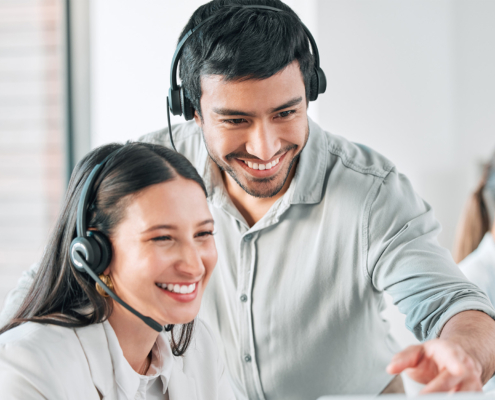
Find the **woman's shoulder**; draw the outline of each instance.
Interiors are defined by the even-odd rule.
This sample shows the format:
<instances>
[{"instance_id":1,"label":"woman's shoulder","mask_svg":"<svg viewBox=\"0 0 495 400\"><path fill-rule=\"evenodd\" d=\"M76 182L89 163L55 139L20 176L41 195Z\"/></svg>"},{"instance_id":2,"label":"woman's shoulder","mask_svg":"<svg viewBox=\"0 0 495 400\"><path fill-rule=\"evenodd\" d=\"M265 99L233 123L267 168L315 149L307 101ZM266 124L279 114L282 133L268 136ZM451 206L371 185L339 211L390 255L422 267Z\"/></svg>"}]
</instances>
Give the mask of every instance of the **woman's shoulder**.
<instances>
[{"instance_id":1,"label":"woman's shoulder","mask_svg":"<svg viewBox=\"0 0 495 400\"><path fill-rule=\"evenodd\" d=\"M92 382L91 373L82 347L75 329L48 324L27 322L0 335L0 386L9 393L24 393L28 398L33 393L41 393L46 397L64 397L71 386L75 392L80 389L85 393L84 387Z\"/></svg>"},{"instance_id":2,"label":"woman's shoulder","mask_svg":"<svg viewBox=\"0 0 495 400\"><path fill-rule=\"evenodd\" d=\"M27 322L7 331L0 335L0 348L4 351L9 351L16 348L31 348L38 352L42 352L53 346L60 347L64 343L68 343L77 339L73 329L63 327L50 324L44 324L32 322Z\"/></svg>"}]
</instances>

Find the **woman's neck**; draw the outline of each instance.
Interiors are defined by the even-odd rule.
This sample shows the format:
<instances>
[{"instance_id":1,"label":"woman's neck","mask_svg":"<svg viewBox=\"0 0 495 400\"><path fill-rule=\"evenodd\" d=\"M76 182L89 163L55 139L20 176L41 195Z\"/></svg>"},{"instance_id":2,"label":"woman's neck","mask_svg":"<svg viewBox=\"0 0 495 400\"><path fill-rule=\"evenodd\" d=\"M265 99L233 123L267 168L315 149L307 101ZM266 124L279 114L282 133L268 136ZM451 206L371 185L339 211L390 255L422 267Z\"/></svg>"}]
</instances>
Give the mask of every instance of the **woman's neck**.
<instances>
[{"instance_id":1,"label":"woman's neck","mask_svg":"<svg viewBox=\"0 0 495 400\"><path fill-rule=\"evenodd\" d=\"M148 363L147 358L153 347L159 334L135 316L121 306L114 303L113 311L108 320L114 331L117 337L124 356L134 371L146 374L143 371Z\"/></svg>"}]
</instances>

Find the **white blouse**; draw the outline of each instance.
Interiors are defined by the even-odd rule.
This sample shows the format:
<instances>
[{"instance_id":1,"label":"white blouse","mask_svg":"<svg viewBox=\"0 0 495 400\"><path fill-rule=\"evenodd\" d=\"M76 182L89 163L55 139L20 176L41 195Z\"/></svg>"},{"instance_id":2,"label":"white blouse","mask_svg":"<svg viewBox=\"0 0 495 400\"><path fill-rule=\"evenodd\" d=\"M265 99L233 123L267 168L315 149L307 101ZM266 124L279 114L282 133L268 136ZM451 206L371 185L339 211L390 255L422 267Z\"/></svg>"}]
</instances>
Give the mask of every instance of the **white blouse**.
<instances>
[{"instance_id":1,"label":"white blouse","mask_svg":"<svg viewBox=\"0 0 495 400\"><path fill-rule=\"evenodd\" d=\"M229 383L227 374L208 327L197 318L191 342L184 356L177 357L172 355L169 340L169 333L160 334L152 351L152 362L146 376L141 376L132 369L124 356L112 327L108 322L90 325L82 328L68 328L47 324L27 322L0 335L0 398L31 400L45 399L98 400L136 400L152 399L181 400L235 400Z\"/></svg>"},{"instance_id":2,"label":"white blouse","mask_svg":"<svg viewBox=\"0 0 495 400\"><path fill-rule=\"evenodd\" d=\"M476 250L475 250L463 260L459 263L459 267L469 280L471 281L481 288L486 294L494 306L495 304L495 241L492 234L489 231L484 237Z\"/></svg>"},{"instance_id":3,"label":"white blouse","mask_svg":"<svg viewBox=\"0 0 495 400\"><path fill-rule=\"evenodd\" d=\"M108 321L104 321L103 326L106 334L110 354L114 368L118 394L118 398L133 399L158 400L164 400L170 378L173 370L174 360L169 340L164 332L160 333L155 344L152 349L152 359L151 364L146 375L140 375L132 368L124 356L123 352L119 344L118 339L112 327Z\"/></svg>"}]
</instances>

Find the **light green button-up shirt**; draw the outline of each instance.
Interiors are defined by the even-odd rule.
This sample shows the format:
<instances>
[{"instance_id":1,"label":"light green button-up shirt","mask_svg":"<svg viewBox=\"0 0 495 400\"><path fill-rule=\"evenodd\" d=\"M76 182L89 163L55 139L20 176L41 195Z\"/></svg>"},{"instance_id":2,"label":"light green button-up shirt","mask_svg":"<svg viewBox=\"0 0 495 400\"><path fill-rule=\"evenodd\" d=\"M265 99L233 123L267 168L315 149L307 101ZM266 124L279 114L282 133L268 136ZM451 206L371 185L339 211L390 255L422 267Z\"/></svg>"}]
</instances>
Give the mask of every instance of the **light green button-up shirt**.
<instances>
[{"instance_id":1,"label":"light green button-up shirt","mask_svg":"<svg viewBox=\"0 0 495 400\"><path fill-rule=\"evenodd\" d=\"M199 128L192 122L176 126L174 132L176 149L190 159L203 176L208 190L210 207L216 225L219 260L204 297L202 315L215 330L220 340L238 399L314 399L325 394L379 394L393 378L385 372L385 367L399 348L389 334L389 325L379 316L384 307L383 291L388 291L401 312L407 315L406 326L421 340L434 338L453 315L465 310L482 310L493 317L495 313L486 297L479 288L467 281L454 263L449 252L438 244L437 236L441 228L435 219L431 207L416 194L405 176L398 173L393 164L375 151L324 131L310 120L310 134L289 189L254 226L249 227L226 193L219 169L208 157ZM168 145L168 130L146 136L145 140Z\"/></svg>"},{"instance_id":2,"label":"light green button-up shirt","mask_svg":"<svg viewBox=\"0 0 495 400\"><path fill-rule=\"evenodd\" d=\"M296 400L317 398L326 394L379 394L392 378L384 369L398 348L389 334L389 325L379 316L384 307L383 290L391 294L400 311L407 315L406 325L421 340L435 338L449 318L463 310L481 310L494 317L495 313L489 301L479 288L466 280L453 261L448 251L439 246L436 238L440 228L429 205L415 194L408 179L397 172L392 163L374 151L324 131L310 120L310 134L289 189L254 226L249 227L226 193L218 167L212 163L207 154L200 129L192 122L174 126L176 148L193 163L203 176L208 190L210 208L215 220L217 234L215 239L219 254L219 260L205 294L201 313L216 333L238 399ZM147 141L168 145L168 131L164 130L142 137ZM11 303L15 300L15 292L8 298Z\"/></svg>"}]
</instances>

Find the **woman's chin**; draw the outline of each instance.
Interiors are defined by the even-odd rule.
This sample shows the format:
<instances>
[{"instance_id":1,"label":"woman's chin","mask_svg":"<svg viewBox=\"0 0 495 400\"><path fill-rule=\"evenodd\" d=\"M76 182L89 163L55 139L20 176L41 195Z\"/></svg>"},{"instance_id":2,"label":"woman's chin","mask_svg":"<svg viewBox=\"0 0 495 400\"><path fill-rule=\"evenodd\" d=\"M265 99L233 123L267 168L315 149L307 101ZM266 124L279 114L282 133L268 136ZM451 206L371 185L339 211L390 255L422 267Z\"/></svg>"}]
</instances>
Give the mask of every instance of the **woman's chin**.
<instances>
[{"instance_id":1,"label":"woman's chin","mask_svg":"<svg viewBox=\"0 0 495 400\"><path fill-rule=\"evenodd\" d=\"M182 313L178 315L172 315L168 312L166 316L165 315L161 318L157 319L157 321L158 321L165 326L170 325L182 325L187 324L193 321L196 317L198 313L196 312L192 312L190 313ZM167 322L162 322L165 321Z\"/></svg>"}]
</instances>

